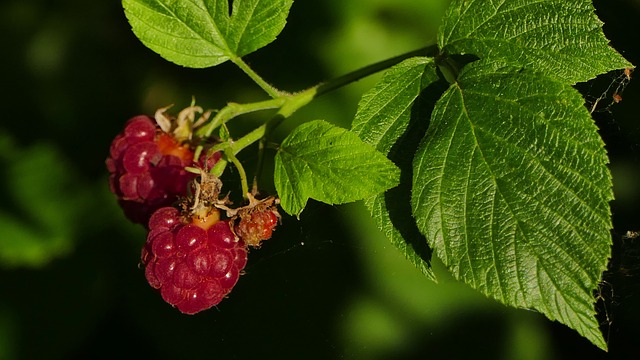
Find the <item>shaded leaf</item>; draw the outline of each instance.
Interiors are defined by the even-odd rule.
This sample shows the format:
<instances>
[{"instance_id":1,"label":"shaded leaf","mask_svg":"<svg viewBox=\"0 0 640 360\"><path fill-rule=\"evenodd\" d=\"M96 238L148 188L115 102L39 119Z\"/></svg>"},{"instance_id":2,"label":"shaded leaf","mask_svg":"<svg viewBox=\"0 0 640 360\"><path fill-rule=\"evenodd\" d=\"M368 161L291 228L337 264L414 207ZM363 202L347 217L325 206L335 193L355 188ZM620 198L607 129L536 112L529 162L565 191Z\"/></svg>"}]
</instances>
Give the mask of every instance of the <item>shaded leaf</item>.
<instances>
[{"instance_id":1,"label":"shaded leaf","mask_svg":"<svg viewBox=\"0 0 640 360\"><path fill-rule=\"evenodd\" d=\"M428 277L435 280L435 276L430 267L431 250L426 246L426 242L415 226L410 207L411 160L417 144L428 123L428 118L413 117L413 121L418 123L411 124L414 104L424 89L438 80L433 58L413 58L404 61L388 70L378 84L361 98L352 126L352 131L381 152L391 157L402 168L401 183L398 187L366 199L365 204L379 228L394 245L417 267ZM420 137L410 136L417 133Z\"/></svg>"}]
</instances>

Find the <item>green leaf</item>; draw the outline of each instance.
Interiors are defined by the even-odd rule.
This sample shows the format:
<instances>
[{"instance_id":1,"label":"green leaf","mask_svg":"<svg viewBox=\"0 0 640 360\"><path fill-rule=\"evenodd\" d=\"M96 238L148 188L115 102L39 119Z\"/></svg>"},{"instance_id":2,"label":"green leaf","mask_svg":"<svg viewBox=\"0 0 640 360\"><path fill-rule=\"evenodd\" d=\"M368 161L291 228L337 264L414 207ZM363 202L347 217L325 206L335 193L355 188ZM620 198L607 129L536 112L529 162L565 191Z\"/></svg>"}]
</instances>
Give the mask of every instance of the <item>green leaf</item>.
<instances>
[{"instance_id":1,"label":"green leaf","mask_svg":"<svg viewBox=\"0 0 640 360\"><path fill-rule=\"evenodd\" d=\"M613 198L611 178L607 166L608 160L603 143L579 93L571 87L544 75L481 61L469 65L434 108L431 125L414 160L414 183L412 205L418 226L434 250L456 277L489 296L514 307L535 309L575 330L601 348L606 348L595 317L593 292L606 266L610 252L611 215L608 203Z\"/></svg>"},{"instance_id":2,"label":"green leaf","mask_svg":"<svg viewBox=\"0 0 640 360\"><path fill-rule=\"evenodd\" d=\"M412 155L417 146L417 142L424 133L428 119L413 118L415 123L411 123L414 104L424 89L439 79L433 59L420 57L408 59L388 70L378 84L363 96L352 124L352 131L381 152L389 156L402 170L400 186L366 199L364 203L370 212L378 227L395 246L417 267L428 277L435 280L435 276L430 267L431 250L427 246L423 236L417 230L410 208L411 166ZM416 134L420 137L410 136Z\"/></svg>"},{"instance_id":3,"label":"green leaf","mask_svg":"<svg viewBox=\"0 0 640 360\"><path fill-rule=\"evenodd\" d=\"M613 70L633 66L609 46L602 30L602 23L595 14L591 0L485 0L481 1L453 0L445 16L438 35L438 43L441 49L450 54L472 54L482 58L514 64L561 79L571 84L591 79L600 74Z\"/></svg>"},{"instance_id":4,"label":"green leaf","mask_svg":"<svg viewBox=\"0 0 640 360\"><path fill-rule=\"evenodd\" d=\"M399 180L399 170L392 162L370 145L363 142L356 134L321 120L316 120L301 125L292 131L282 143L275 158L274 182L281 201L281 206L287 213L298 215L302 212L309 198L329 204L340 204L360 200L386 190L397 185Z\"/></svg>"},{"instance_id":5,"label":"green leaf","mask_svg":"<svg viewBox=\"0 0 640 360\"><path fill-rule=\"evenodd\" d=\"M195 68L203 68L217 65L231 59L244 56L272 42L284 28L292 0L235 0L229 13L229 1L211 0L123 0L124 10L135 34L145 45L166 59L179 65Z\"/></svg>"}]
</instances>

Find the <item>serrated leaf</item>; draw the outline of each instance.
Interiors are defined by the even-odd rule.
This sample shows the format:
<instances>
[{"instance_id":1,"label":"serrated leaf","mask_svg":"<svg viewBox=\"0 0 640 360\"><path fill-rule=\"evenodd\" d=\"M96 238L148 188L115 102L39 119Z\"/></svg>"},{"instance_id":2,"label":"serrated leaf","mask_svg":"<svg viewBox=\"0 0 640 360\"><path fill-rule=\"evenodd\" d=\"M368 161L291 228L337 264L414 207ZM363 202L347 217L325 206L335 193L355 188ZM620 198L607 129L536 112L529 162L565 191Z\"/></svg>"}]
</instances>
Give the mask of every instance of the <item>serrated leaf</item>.
<instances>
[{"instance_id":1,"label":"serrated leaf","mask_svg":"<svg viewBox=\"0 0 640 360\"><path fill-rule=\"evenodd\" d=\"M600 74L613 70L633 66L609 46L602 30L602 23L595 14L591 0L471 0L454 0L450 5L439 30L438 43L441 49L450 54L472 54L484 59L504 62L517 65L561 79L570 84L589 80Z\"/></svg>"},{"instance_id":2,"label":"serrated leaf","mask_svg":"<svg viewBox=\"0 0 640 360\"><path fill-rule=\"evenodd\" d=\"M301 125L292 131L282 143L275 158L274 182L281 202L281 206L287 213L298 215L302 212L309 198L329 204L340 204L360 200L386 190L398 184L399 178L399 170L392 162L370 145L365 143L354 133L321 120L316 120Z\"/></svg>"},{"instance_id":3,"label":"serrated leaf","mask_svg":"<svg viewBox=\"0 0 640 360\"><path fill-rule=\"evenodd\" d=\"M471 63L434 108L431 125L414 160L414 183L412 205L418 226L434 250L456 277L503 303L517 307L537 309L551 319L566 324L601 348L606 348L595 317L593 292L606 266L610 251L610 212L608 203L612 198L612 186L604 145L579 93L571 87L543 75L490 63Z\"/></svg>"},{"instance_id":4,"label":"serrated leaf","mask_svg":"<svg viewBox=\"0 0 640 360\"><path fill-rule=\"evenodd\" d=\"M203 68L217 65L235 57L242 57L272 42L284 28L292 0L234 0L230 14L229 7L230 1L210 0L123 0L124 10L135 34L145 45L166 59L179 65L195 68Z\"/></svg>"},{"instance_id":5,"label":"serrated leaf","mask_svg":"<svg viewBox=\"0 0 640 360\"><path fill-rule=\"evenodd\" d=\"M426 242L415 226L410 208L411 164L412 154L417 144L411 146L412 138L418 139L410 135L424 133L428 119L418 119L414 117L414 121L427 120L411 124L414 103L424 89L439 79L433 59L420 57L408 59L388 70L378 84L363 96L352 124L352 131L381 152L391 157L402 168L402 173L400 186L366 199L364 203L370 212L378 227L395 246L417 267L430 279L435 280L435 276L430 267L431 250L426 246Z\"/></svg>"}]
</instances>

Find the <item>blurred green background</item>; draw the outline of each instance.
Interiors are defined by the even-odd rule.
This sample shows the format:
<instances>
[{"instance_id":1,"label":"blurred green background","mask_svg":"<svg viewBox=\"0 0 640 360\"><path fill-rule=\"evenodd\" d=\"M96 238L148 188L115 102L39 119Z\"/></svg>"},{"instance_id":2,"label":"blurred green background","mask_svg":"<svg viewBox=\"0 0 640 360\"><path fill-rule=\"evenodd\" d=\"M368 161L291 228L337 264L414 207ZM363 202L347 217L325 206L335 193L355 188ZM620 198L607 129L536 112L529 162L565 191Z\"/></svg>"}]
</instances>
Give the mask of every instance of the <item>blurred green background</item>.
<instances>
[{"instance_id":1,"label":"blurred green background","mask_svg":"<svg viewBox=\"0 0 640 360\"><path fill-rule=\"evenodd\" d=\"M439 264L434 264L441 283L430 283L378 233L360 204L332 207L311 203L299 220L286 217L272 239L250 255L246 272L230 296L217 307L195 316L181 315L148 286L137 260L146 235L141 227L128 224L108 190L105 161L110 142L129 117L173 103L178 107L189 104L192 94L206 108L220 108L228 101L257 101L265 97L239 70L228 64L205 70L184 69L167 62L146 48L134 37L117 0L4 0L0 6L2 119L0 130L0 359L108 359L136 357L159 359L206 358L355 359L474 358L500 359L627 358L640 352L640 264L640 239L622 239L627 230L640 230L640 88L633 80L624 93L622 102L595 114L611 155L616 197L613 203L615 247L611 270L602 289L601 319L610 344L609 356L564 326L548 321L537 313L506 308L451 280ZM276 42L246 58L262 76L284 90L296 91L370 63L430 44L448 0L295 1L287 26ZM640 0L598 1L594 2L614 47L635 64L640 64ZM301 121L324 118L347 128L360 95L376 81L374 76L316 101L285 122L281 132ZM578 87L591 102L619 79L620 71ZM249 117L238 121L235 132L265 119Z\"/></svg>"}]
</instances>

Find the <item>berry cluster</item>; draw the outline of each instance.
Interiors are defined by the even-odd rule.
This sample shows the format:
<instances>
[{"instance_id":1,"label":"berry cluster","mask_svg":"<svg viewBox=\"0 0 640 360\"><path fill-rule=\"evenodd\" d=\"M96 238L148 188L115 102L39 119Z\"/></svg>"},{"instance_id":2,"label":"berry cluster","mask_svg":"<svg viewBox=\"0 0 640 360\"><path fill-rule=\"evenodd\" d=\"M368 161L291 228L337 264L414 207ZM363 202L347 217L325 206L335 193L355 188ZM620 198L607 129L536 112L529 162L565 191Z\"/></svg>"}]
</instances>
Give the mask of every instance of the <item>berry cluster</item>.
<instances>
[{"instance_id":1,"label":"berry cluster","mask_svg":"<svg viewBox=\"0 0 640 360\"><path fill-rule=\"evenodd\" d=\"M230 209L227 198L220 199L221 180L202 169L198 174L186 170L187 166L210 170L221 157L219 153L194 161L195 148L192 144L193 117L190 122L185 114L192 114L195 106L182 111L175 127L160 108L155 119L142 115L128 120L123 131L113 140L106 163L110 176L110 186L125 214L131 221L146 225L149 233L141 255L141 262L145 267L145 276L151 287L158 290L164 300L185 314L194 314L218 304L234 287L247 262L248 247L259 247L262 241L269 239L280 218L277 208L277 199L270 197L259 201L249 194L249 205ZM224 220L220 209L226 210Z\"/></svg>"}]
</instances>

